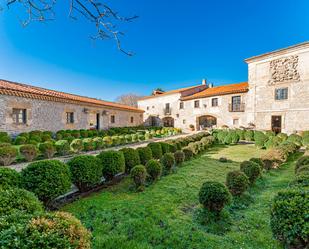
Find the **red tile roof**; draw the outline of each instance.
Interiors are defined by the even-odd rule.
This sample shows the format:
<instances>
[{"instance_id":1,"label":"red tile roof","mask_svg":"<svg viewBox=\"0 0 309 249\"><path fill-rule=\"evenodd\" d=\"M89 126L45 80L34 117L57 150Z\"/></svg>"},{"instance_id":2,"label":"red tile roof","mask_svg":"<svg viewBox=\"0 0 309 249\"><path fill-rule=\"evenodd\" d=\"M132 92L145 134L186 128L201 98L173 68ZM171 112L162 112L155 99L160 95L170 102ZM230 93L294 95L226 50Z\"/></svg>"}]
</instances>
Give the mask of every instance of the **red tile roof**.
<instances>
[{"instance_id":1,"label":"red tile roof","mask_svg":"<svg viewBox=\"0 0 309 249\"><path fill-rule=\"evenodd\" d=\"M247 82L242 82L242 83L226 85L222 86L208 88L198 93L188 96L181 98L181 100L189 100L193 99L204 98L208 97L215 96L230 94L247 92L249 90L249 86Z\"/></svg>"},{"instance_id":2,"label":"red tile roof","mask_svg":"<svg viewBox=\"0 0 309 249\"><path fill-rule=\"evenodd\" d=\"M143 100L152 98L164 96L177 93L180 93L184 91L192 89L198 87L202 86L201 85L197 85L195 86L194 86L183 88L173 90L161 93L161 94L154 95L148 96L143 97L138 100Z\"/></svg>"},{"instance_id":3,"label":"red tile roof","mask_svg":"<svg viewBox=\"0 0 309 249\"><path fill-rule=\"evenodd\" d=\"M87 97L51 90L19 83L12 82L0 79L0 94L28 98L50 101L68 103L98 107L104 107L130 111L137 112L144 112L143 110L133 107L125 105Z\"/></svg>"}]
</instances>

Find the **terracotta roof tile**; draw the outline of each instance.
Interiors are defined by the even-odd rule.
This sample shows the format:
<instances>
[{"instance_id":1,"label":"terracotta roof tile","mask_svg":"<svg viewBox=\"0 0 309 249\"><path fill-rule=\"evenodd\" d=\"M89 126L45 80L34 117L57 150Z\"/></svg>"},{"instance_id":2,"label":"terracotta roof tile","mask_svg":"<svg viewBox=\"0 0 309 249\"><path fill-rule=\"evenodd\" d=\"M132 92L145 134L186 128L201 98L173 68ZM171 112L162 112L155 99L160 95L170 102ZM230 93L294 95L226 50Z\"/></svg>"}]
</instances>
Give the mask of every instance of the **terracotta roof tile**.
<instances>
[{"instance_id":1,"label":"terracotta roof tile","mask_svg":"<svg viewBox=\"0 0 309 249\"><path fill-rule=\"evenodd\" d=\"M181 98L183 100L189 100L193 99L204 98L212 96L216 96L230 94L247 92L249 90L249 86L247 82L242 82L242 83L226 85L222 86L208 88L198 93L188 96Z\"/></svg>"},{"instance_id":2,"label":"terracotta roof tile","mask_svg":"<svg viewBox=\"0 0 309 249\"><path fill-rule=\"evenodd\" d=\"M29 98L51 101L68 103L88 105L92 106L101 107L106 107L137 112L144 112L143 110L129 106L112 102L76 95L42 88L28 85L19 83L12 82L4 80L0 80L0 94L4 95L8 95Z\"/></svg>"},{"instance_id":3,"label":"terracotta roof tile","mask_svg":"<svg viewBox=\"0 0 309 249\"><path fill-rule=\"evenodd\" d=\"M197 85L195 86L194 86L183 88L173 90L165 92L164 92L161 94L154 95L148 96L143 97L138 100L142 100L147 99L154 98L167 95L171 94L180 93L183 91L189 90L193 88L199 87L202 85Z\"/></svg>"}]
</instances>

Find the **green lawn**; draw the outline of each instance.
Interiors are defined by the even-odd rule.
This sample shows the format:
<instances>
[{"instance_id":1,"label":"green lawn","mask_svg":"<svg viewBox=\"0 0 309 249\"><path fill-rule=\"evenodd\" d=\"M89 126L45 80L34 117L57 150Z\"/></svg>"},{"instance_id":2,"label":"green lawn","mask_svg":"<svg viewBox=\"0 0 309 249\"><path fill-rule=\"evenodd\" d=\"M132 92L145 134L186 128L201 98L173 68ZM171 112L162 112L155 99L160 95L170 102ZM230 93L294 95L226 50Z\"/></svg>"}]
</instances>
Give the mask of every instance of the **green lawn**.
<instances>
[{"instance_id":1,"label":"green lawn","mask_svg":"<svg viewBox=\"0 0 309 249\"><path fill-rule=\"evenodd\" d=\"M279 244L273 239L269 225L269 209L272 198L279 190L285 188L293 174L293 158L280 169L272 171L264 175L250 191L253 201L247 208L237 209L230 209L232 223L230 230L220 235L208 232L208 227L199 223L195 217L200 209L197 196L200 187L205 180L213 180L224 182L227 172L234 169L238 169L241 161L261 155L262 151L258 150L252 145L236 145L227 147L223 146L216 146L209 151L186 163L174 173L165 177L155 184L150 186L142 193L136 193L132 188L130 179L126 179L116 186L66 206L63 210L71 212L79 218L93 233L93 248L133 249L144 248L175 248L179 249L200 248L237 249L244 248L256 249L273 248L281 248ZM230 161L226 163L221 163L216 160L222 156L227 157Z\"/></svg>"}]
</instances>

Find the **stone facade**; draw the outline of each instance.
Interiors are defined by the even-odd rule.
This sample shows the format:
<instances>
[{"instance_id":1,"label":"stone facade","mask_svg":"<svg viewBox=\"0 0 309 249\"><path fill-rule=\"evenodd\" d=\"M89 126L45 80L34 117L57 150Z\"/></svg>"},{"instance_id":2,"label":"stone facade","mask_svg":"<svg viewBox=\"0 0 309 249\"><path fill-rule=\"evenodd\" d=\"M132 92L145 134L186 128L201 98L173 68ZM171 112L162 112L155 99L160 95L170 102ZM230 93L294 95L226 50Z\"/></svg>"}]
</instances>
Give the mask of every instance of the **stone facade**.
<instances>
[{"instance_id":1,"label":"stone facade","mask_svg":"<svg viewBox=\"0 0 309 249\"><path fill-rule=\"evenodd\" d=\"M100 129L107 129L111 127L116 127L137 126L143 124L143 113L108 107L94 107L86 105L47 101L43 100L35 99L4 95L0 95L0 131L5 131L13 135L23 132L28 132L34 130L44 130L56 132L56 131L66 129L88 129L96 127L97 122L97 118L99 119ZM16 124L13 119L13 109L27 109L27 122L24 124ZM74 112L74 123L67 123L66 112ZM111 116L114 115L115 122L111 123Z\"/></svg>"},{"instance_id":2,"label":"stone facade","mask_svg":"<svg viewBox=\"0 0 309 249\"><path fill-rule=\"evenodd\" d=\"M163 96L158 95L153 97L140 100L138 104L139 108L145 110L144 120L148 125L153 116L162 124L164 119L168 117L173 118L175 127L179 127L185 130L189 130L189 125L194 125L195 129L200 129L200 117L210 116L216 119L216 123L215 127L227 126L232 127L250 127L254 125L256 129L263 130L274 130L278 132L292 133L298 131L309 130L309 42L307 42L287 48L247 59L248 67L248 92L244 93L227 94L201 98L195 98L183 101L183 108L180 108L180 103L182 99L181 93L174 91ZM242 109L236 112L230 110L231 99L235 96L241 96ZM166 114L164 110L166 103L170 103L171 108L170 113ZM218 106L212 107L212 98L218 98ZM200 103L198 108L194 107L194 102L199 100Z\"/></svg>"}]
</instances>

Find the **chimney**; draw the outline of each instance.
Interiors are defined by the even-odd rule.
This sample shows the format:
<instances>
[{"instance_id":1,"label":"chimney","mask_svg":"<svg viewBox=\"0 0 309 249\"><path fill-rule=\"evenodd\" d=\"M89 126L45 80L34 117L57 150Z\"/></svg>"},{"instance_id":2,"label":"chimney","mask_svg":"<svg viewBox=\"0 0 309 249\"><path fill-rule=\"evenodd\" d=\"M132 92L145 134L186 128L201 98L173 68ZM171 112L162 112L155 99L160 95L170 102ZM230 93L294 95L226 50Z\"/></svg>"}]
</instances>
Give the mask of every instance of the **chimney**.
<instances>
[{"instance_id":1,"label":"chimney","mask_svg":"<svg viewBox=\"0 0 309 249\"><path fill-rule=\"evenodd\" d=\"M202 80L202 85L207 85L207 80L205 79Z\"/></svg>"},{"instance_id":2,"label":"chimney","mask_svg":"<svg viewBox=\"0 0 309 249\"><path fill-rule=\"evenodd\" d=\"M211 88L213 87L213 83L209 83L208 87Z\"/></svg>"}]
</instances>

